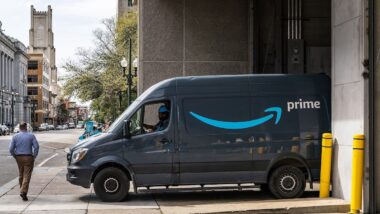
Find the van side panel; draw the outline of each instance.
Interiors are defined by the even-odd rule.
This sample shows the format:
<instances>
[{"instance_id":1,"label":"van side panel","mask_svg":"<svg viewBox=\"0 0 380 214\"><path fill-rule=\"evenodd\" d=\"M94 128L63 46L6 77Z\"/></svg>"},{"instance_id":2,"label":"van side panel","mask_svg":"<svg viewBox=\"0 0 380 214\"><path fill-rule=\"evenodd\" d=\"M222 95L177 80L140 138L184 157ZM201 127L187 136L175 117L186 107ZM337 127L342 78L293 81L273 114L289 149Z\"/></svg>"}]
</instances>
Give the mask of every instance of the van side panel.
<instances>
[{"instance_id":1,"label":"van side panel","mask_svg":"<svg viewBox=\"0 0 380 214\"><path fill-rule=\"evenodd\" d=\"M249 135L241 130L225 129L217 128L210 125L199 119L195 115L226 121L243 120L251 117L251 113L249 109L250 103L250 96L232 95L219 96L217 95L182 96L180 99L180 117L183 119L179 121L182 128L181 133L179 157L180 165L180 184L187 184L214 183L239 183L248 182L252 179L254 171L252 164L251 146L248 140Z\"/></svg>"},{"instance_id":2,"label":"van side panel","mask_svg":"<svg viewBox=\"0 0 380 214\"><path fill-rule=\"evenodd\" d=\"M179 117L178 123L180 178L180 184L231 183L253 182L262 183L267 183L268 168L272 161L281 154L291 153L303 160L313 180L319 179L321 144L321 137L322 133L331 131L330 111L330 81L328 77L321 75L303 77L299 76L283 77L251 78L249 96L244 90L246 81L242 83L241 94L236 88L231 92L227 92L224 84L217 85L190 87L190 82L186 82L186 87L178 83Z\"/></svg>"}]
</instances>

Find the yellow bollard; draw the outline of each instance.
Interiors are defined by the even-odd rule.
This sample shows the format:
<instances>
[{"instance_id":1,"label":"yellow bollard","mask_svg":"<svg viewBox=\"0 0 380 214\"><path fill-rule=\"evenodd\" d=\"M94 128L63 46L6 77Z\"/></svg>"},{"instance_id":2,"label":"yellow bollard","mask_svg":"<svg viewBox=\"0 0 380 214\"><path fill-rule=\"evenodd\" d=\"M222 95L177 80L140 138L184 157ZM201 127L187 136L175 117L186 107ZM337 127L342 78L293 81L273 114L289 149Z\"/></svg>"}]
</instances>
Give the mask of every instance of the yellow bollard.
<instances>
[{"instance_id":1,"label":"yellow bollard","mask_svg":"<svg viewBox=\"0 0 380 214\"><path fill-rule=\"evenodd\" d=\"M322 137L322 150L321 161L320 182L320 192L319 197L321 198L325 198L329 197L330 189L331 168L332 154L332 134L330 133L324 133Z\"/></svg>"},{"instance_id":2,"label":"yellow bollard","mask_svg":"<svg viewBox=\"0 0 380 214\"><path fill-rule=\"evenodd\" d=\"M362 182L363 178L364 158L364 144L365 136L361 134L356 134L358 135L354 135L353 141L353 145L352 170L352 177L351 198L351 204L350 213L360 213L362 202Z\"/></svg>"}]
</instances>

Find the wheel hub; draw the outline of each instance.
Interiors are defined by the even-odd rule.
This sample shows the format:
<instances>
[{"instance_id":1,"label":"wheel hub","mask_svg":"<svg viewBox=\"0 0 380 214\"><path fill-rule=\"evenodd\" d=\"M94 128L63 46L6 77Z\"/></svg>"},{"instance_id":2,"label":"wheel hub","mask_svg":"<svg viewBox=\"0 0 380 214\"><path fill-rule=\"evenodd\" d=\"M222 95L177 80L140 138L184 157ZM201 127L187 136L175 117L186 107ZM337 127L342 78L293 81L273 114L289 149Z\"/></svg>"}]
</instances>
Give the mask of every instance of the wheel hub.
<instances>
[{"instance_id":1,"label":"wheel hub","mask_svg":"<svg viewBox=\"0 0 380 214\"><path fill-rule=\"evenodd\" d=\"M289 175L287 175L283 176L280 180L280 185L281 189L282 189L286 191L290 191L294 190L294 189L296 185L296 180L293 176Z\"/></svg>"},{"instance_id":2,"label":"wheel hub","mask_svg":"<svg viewBox=\"0 0 380 214\"><path fill-rule=\"evenodd\" d=\"M104 188L107 193L115 193L119 188L119 183L117 179L111 177L111 178L106 179L104 182Z\"/></svg>"}]
</instances>

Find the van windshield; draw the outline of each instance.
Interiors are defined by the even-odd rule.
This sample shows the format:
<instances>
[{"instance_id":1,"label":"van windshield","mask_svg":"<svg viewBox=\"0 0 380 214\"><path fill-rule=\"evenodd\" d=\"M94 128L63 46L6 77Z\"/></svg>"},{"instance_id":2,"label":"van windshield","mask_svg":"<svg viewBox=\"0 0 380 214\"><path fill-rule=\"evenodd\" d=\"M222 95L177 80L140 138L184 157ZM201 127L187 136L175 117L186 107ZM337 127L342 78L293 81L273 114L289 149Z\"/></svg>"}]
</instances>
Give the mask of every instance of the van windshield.
<instances>
[{"instance_id":1,"label":"van windshield","mask_svg":"<svg viewBox=\"0 0 380 214\"><path fill-rule=\"evenodd\" d=\"M127 108L112 124L108 129L109 130L105 131L109 133L112 132L118 127L121 122L122 124L124 120L128 118L126 117L131 114L134 109L140 104L141 100L145 100L146 96L147 97L154 91L166 82L170 80L165 80L167 81L162 81L158 83L157 83L149 88L144 92Z\"/></svg>"},{"instance_id":2,"label":"van windshield","mask_svg":"<svg viewBox=\"0 0 380 214\"><path fill-rule=\"evenodd\" d=\"M116 119L108 129L106 132L110 133L114 131L118 126L119 128L119 124L123 123L126 118L127 120L127 116L131 114L134 109L139 105L140 101L141 100L135 100L120 116Z\"/></svg>"}]
</instances>

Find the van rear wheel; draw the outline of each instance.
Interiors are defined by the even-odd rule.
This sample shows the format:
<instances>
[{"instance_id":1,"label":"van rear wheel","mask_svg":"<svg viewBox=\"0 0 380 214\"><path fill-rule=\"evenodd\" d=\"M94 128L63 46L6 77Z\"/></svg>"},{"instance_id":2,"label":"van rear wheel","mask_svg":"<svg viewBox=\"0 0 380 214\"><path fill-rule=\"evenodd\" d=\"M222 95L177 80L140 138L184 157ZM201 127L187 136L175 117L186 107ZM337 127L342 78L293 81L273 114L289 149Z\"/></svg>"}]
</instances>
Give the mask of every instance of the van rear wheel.
<instances>
[{"instance_id":1,"label":"van rear wheel","mask_svg":"<svg viewBox=\"0 0 380 214\"><path fill-rule=\"evenodd\" d=\"M282 166L277 168L271 173L269 181L269 189L272 194L277 198L296 198L301 197L305 189L306 182L304 173L298 168L293 166L285 165L287 166Z\"/></svg>"},{"instance_id":2,"label":"van rear wheel","mask_svg":"<svg viewBox=\"0 0 380 214\"><path fill-rule=\"evenodd\" d=\"M106 168L100 171L96 176L94 180L94 189L96 194L98 198L105 202L119 202L124 200L128 196L129 188L129 179L123 171L119 169L114 167L109 167L111 168Z\"/></svg>"}]
</instances>

